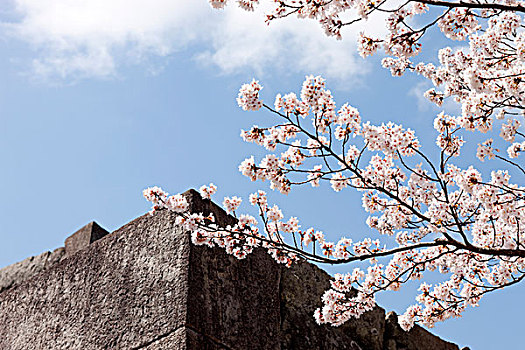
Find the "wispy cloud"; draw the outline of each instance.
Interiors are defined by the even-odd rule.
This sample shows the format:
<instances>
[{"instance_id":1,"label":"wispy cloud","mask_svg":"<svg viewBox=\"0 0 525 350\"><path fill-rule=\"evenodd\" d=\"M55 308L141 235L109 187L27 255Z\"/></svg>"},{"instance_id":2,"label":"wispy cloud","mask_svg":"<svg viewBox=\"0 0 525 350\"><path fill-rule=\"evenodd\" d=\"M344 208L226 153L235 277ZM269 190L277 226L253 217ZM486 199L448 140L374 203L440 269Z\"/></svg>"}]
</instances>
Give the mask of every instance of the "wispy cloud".
<instances>
[{"instance_id":1,"label":"wispy cloud","mask_svg":"<svg viewBox=\"0 0 525 350\"><path fill-rule=\"evenodd\" d=\"M92 77L105 78L117 75L121 66L140 64L154 57L168 57L183 50L188 50L199 63L218 67L223 74L247 69L256 73L310 71L338 79L345 79L363 76L369 69L368 64L356 55L355 38L360 29L354 26L344 33L345 39L341 41L326 37L319 26L311 21L288 18L266 26L263 21L265 9L259 9L254 13L246 13L232 4L222 11L212 10L206 0L76 0L12 0L13 20L2 20L2 28L9 36L28 43L33 50L32 69L38 76L65 79ZM369 23L368 27L379 27L377 23Z\"/></svg>"},{"instance_id":2,"label":"wispy cloud","mask_svg":"<svg viewBox=\"0 0 525 350\"><path fill-rule=\"evenodd\" d=\"M429 111L437 113L441 111L446 111L447 113L457 115L461 113L461 106L457 103L450 97L446 99L441 107L436 106L436 105L428 100L424 95L426 91L433 87L431 83L427 81L422 81L413 86L409 91L408 89L408 95L415 98L417 107L419 111L424 112Z\"/></svg>"}]
</instances>

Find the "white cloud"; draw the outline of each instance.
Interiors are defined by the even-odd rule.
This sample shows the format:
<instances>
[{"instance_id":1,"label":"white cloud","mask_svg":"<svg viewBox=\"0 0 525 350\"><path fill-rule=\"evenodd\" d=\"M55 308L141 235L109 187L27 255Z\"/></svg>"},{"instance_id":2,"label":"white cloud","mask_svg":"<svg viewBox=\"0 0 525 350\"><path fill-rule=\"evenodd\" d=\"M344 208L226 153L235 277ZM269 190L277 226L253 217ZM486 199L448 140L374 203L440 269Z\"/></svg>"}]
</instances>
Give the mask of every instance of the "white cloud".
<instances>
[{"instance_id":1,"label":"white cloud","mask_svg":"<svg viewBox=\"0 0 525 350\"><path fill-rule=\"evenodd\" d=\"M418 110L424 112L428 111L437 112L444 111L450 114L458 115L461 114L461 108L460 104L456 103L451 97L445 99L443 105L440 107L429 101L424 95L426 91L433 87L432 83L426 81L422 81L413 86L409 91L408 89L408 95L413 97L416 99L416 103Z\"/></svg>"},{"instance_id":2,"label":"white cloud","mask_svg":"<svg viewBox=\"0 0 525 350\"><path fill-rule=\"evenodd\" d=\"M253 13L244 12L232 4L222 11L211 9L206 0L13 0L17 19L9 23L3 22L1 27L10 35L29 43L34 50L35 56L31 63L35 74L46 77L57 77L65 79L89 77L110 77L116 75L122 65L142 63L152 57L167 56L186 49L201 63L218 67L224 74L246 69L260 73L271 71L292 72L309 71L340 79L359 77L367 72L368 66L355 52L355 37L359 30L356 26L347 30L342 41L326 37L318 24L310 20L300 20L292 18L276 21L269 26L263 24L264 10L260 9ZM377 22L368 25L377 28Z\"/></svg>"},{"instance_id":3,"label":"white cloud","mask_svg":"<svg viewBox=\"0 0 525 350\"><path fill-rule=\"evenodd\" d=\"M425 92L432 87L432 84L426 81L424 81L416 84L408 91L408 95L415 98L417 107L419 111L425 111L434 110L437 106L424 97Z\"/></svg>"},{"instance_id":4,"label":"white cloud","mask_svg":"<svg viewBox=\"0 0 525 350\"><path fill-rule=\"evenodd\" d=\"M330 77L343 79L364 74L369 70L366 62L357 55L355 45L356 27L346 31L343 40L337 40L332 37L327 37L317 23L312 20L299 20L295 18L287 18L272 22L268 27L262 20L262 12L248 13L231 6L224 14L223 22L211 34L211 40L210 47L199 54L198 59L202 62L212 62L226 72L230 72L240 68L255 69L258 73L262 73L270 67L278 68L284 71L311 71L315 73L321 72Z\"/></svg>"},{"instance_id":5,"label":"white cloud","mask_svg":"<svg viewBox=\"0 0 525 350\"><path fill-rule=\"evenodd\" d=\"M197 38L200 33L195 28L201 20L210 15L210 11L206 3L191 1L153 0L42 0L38 1L28 0L14 0L20 20L3 24L4 29L10 34L31 44L34 48L37 56L33 61L36 73L67 77L73 75L84 75L102 77L115 74L118 66L124 63L140 61L150 55L165 56L178 50Z\"/></svg>"}]
</instances>

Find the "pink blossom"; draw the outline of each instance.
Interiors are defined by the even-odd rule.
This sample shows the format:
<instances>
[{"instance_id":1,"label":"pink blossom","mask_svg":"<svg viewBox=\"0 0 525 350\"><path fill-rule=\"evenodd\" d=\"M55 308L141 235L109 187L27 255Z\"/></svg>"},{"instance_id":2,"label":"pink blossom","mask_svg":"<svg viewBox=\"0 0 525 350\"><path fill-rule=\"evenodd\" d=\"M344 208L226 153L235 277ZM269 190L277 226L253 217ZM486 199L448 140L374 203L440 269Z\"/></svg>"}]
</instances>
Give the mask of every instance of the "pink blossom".
<instances>
[{"instance_id":1,"label":"pink blossom","mask_svg":"<svg viewBox=\"0 0 525 350\"><path fill-rule=\"evenodd\" d=\"M223 203L223 207L226 209L227 213L231 213L236 211L242 202L242 199L236 196L232 196L234 197L225 197Z\"/></svg>"},{"instance_id":2,"label":"pink blossom","mask_svg":"<svg viewBox=\"0 0 525 350\"><path fill-rule=\"evenodd\" d=\"M249 84L244 84L241 88L238 95L237 100L238 105L245 111L250 110L259 110L262 106L262 102L259 98L259 92L262 88L255 79Z\"/></svg>"},{"instance_id":3,"label":"pink blossom","mask_svg":"<svg viewBox=\"0 0 525 350\"><path fill-rule=\"evenodd\" d=\"M212 195L216 193L217 189L217 187L212 183L211 183L207 186L205 185L201 186L199 190L202 197L202 198L206 199L210 199Z\"/></svg>"}]
</instances>

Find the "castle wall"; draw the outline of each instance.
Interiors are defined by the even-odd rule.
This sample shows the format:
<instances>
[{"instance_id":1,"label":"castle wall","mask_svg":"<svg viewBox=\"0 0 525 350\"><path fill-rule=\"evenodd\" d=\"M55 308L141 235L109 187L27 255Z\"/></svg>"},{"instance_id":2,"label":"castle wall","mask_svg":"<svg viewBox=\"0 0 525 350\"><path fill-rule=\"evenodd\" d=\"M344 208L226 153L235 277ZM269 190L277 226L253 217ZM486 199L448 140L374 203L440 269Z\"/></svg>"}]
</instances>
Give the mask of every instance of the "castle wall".
<instances>
[{"instance_id":1,"label":"castle wall","mask_svg":"<svg viewBox=\"0 0 525 350\"><path fill-rule=\"evenodd\" d=\"M174 214L161 210L153 216L145 215L129 223L116 231L67 254L31 276L26 275L0 293L0 349L272 349L457 350L458 346L440 339L417 325L411 332L403 332L395 321L395 315L385 316L385 311L379 307L340 327L318 326L311 315L320 304L320 297L329 285L330 276L314 265L302 261L289 269L275 263L266 252L259 250L244 260L238 260L225 254L223 250L191 245L189 235L174 223ZM219 221L231 223L235 220L208 200L202 200L197 192L189 190L186 194L193 212L213 212ZM0 269L0 280L5 271Z\"/></svg>"}]
</instances>

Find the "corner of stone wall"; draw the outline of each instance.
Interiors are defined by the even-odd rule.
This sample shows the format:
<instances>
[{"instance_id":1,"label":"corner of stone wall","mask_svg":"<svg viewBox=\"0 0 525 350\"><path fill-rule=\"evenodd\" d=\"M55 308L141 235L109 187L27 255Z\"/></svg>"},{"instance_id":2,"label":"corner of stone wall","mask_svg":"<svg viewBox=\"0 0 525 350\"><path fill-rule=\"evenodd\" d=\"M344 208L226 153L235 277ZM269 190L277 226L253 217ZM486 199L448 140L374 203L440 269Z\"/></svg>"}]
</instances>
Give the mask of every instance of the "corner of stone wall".
<instances>
[{"instance_id":1,"label":"corner of stone wall","mask_svg":"<svg viewBox=\"0 0 525 350\"><path fill-rule=\"evenodd\" d=\"M331 276L315 265L305 261L300 261L289 268L279 264L280 272L278 279L280 304L280 349L334 349L369 350L459 350L458 346L442 339L417 325L410 331L406 332L401 329L397 321L397 315L392 312L386 313L384 309L379 306L370 311L365 313L358 319L351 319L341 326L319 325L314 321L313 313L321 304L321 298L324 292L330 288ZM210 200L202 198L198 191L191 189L183 194L190 205L190 211L207 215L212 213L220 225L236 224L236 219Z\"/></svg>"}]
</instances>

